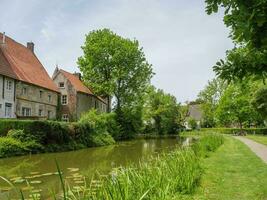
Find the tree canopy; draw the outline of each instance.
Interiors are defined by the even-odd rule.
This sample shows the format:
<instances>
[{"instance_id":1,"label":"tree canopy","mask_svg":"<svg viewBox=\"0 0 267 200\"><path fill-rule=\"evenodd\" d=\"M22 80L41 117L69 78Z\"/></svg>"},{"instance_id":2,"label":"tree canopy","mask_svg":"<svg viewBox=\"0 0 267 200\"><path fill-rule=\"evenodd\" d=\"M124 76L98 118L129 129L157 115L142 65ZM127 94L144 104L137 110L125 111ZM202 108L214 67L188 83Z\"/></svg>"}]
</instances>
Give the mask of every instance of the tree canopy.
<instances>
[{"instance_id":1,"label":"tree canopy","mask_svg":"<svg viewBox=\"0 0 267 200\"><path fill-rule=\"evenodd\" d=\"M84 80L97 94L105 96L115 96L115 109L121 109L122 106L130 106L135 103L139 96L143 94L153 75L152 68L146 59L144 53L137 40L132 40L124 38L107 29L100 29L102 30L91 31L86 37L85 43L82 47L84 55L78 59L78 64L83 76Z\"/></svg>"},{"instance_id":2,"label":"tree canopy","mask_svg":"<svg viewBox=\"0 0 267 200\"><path fill-rule=\"evenodd\" d=\"M116 112L117 122L119 123L121 130L121 137L126 138L138 132L142 126L142 111L143 97L147 88L150 84L150 80L153 76L152 67L147 61L142 48L137 40L131 40L120 36L108 29L100 29L102 30L91 31L86 37L85 43L82 47L84 55L78 58L78 64L83 76L85 82L97 95L108 97L110 102L110 97L115 97L115 102L114 111Z\"/></svg>"},{"instance_id":3,"label":"tree canopy","mask_svg":"<svg viewBox=\"0 0 267 200\"><path fill-rule=\"evenodd\" d=\"M226 61L219 60L214 67L216 74L222 78L230 81L238 79L243 79L249 76L254 75L261 78L266 78L267 68L267 0L251 0L247 1L235 0L206 0L206 12L210 14L218 12L219 7L223 7L225 11L224 21L225 25L231 29L230 36L235 44L237 46L232 50L227 51Z\"/></svg>"}]
</instances>

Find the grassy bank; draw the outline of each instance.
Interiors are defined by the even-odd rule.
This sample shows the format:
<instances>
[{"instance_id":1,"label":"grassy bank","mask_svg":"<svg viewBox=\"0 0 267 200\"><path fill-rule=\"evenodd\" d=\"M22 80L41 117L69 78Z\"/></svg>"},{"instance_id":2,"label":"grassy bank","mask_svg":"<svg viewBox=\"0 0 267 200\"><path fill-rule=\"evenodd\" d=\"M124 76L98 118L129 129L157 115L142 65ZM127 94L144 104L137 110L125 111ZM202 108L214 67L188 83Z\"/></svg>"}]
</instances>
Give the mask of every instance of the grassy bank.
<instances>
[{"instance_id":1,"label":"grassy bank","mask_svg":"<svg viewBox=\"0 0 267 200\"><path fill-rule=\"evenodd\" d=\"M259 135L247 135L246 137L255 141L262 144L267 145L267 136Z\"/></svg>"},{"instance_id":2,"label":"grassy bank","mask_svg":"<svg viewBox=\"0 0 267 200\"><path fill-rule=\"evenodd\" d=\"M234 139L230 137L227 137L225 142L219 150L215 152L212 156L208 158L203 160L202 164L205 172L202 178L200 187L197 189L196 193L192 196L188 196L188 199L197 199L232 200L263 200L267 198L267 165L260 160L248 147L239 141Z\"/></svg>"}]
</instances>

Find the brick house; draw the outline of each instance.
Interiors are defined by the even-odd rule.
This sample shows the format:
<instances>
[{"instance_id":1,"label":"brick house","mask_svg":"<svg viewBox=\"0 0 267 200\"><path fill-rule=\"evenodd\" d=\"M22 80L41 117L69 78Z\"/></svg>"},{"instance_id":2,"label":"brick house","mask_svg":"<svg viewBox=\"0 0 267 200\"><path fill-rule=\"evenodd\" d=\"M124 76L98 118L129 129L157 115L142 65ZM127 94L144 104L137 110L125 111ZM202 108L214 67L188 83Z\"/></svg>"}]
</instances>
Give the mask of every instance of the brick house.
<instances>
[{"instance_id":1,"label":"brick house","mask_svg":"<svg viewBox=\"0 0 267 200\"><path fill-rule=\"evenodd\" d=\"M17 42L1 33L0 34L0 75L0 86L2 89L2 101L0 97L0 104L10 106L12 103L12 109L5 108L5 112L6 114L10 109L12 113L10 116L20 118L33 118L40 119L38 118L51 119L56 118L59 92L56 86L37 57L34 52L34 45L31 41L25 46ZM5 117L3 115L4 111L0 112L0 118Z\"/></svg>"},{"instance_id":2,"label":"brick house","mask_svg":"<svg viewBox=\"0 0 267 200\"><path fill-rule=\"evenodd\" d=\"M63 121L74 121L79 119L83 113L91 109L96 109L101 112L107 112L107 105L106 101L99 97L93 94L93 92L87 87L84 84L81 80L81 73L75 73L73 74L68 72L61 69L56 68L52 78L55 84L57 85L61 95L61 100L60 111L61 117Z\"/></svg>"}]
</instances>

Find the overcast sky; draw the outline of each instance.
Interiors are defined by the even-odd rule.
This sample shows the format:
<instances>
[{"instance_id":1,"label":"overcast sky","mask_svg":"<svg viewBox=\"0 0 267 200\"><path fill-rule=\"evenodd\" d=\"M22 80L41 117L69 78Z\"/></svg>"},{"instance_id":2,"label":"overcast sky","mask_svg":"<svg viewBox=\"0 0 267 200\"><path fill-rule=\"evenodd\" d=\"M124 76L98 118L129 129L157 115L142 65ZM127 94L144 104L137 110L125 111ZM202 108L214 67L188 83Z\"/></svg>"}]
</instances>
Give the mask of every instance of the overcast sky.
<instances>
[{"instance_id":1,"label":"overcast sky","mask_svg":"<svg viewBox=\"0 0 267 200\"><path fill-rule=\"evenodd\" d=\"M63 69L71 72L78 71L76 62L78 57L82 55L81 46L85 39L85 34L96 29L109 28L118 34L128 38L136 38L144 48L144 51L148 60L153 66L156 75L153 77L152 82L156 87L161 88L177 97L178 101L183 102L187 100L194 100L199 92L206 84L208 80L214 78L214 73L211 68L217 60L225 57L225 51L233 46L232 42L228 37L229 31L224 25L222 20L223 14L221 13L209 16L205 12L205 4L203 0L91 0L0 0L1 9L0 16L0 32L5 31L7 35L19 42L24 44L28 41L33 41L35 44L35 51L40 60L51 76L57 63Z\"/></svg>"}]
</instances>

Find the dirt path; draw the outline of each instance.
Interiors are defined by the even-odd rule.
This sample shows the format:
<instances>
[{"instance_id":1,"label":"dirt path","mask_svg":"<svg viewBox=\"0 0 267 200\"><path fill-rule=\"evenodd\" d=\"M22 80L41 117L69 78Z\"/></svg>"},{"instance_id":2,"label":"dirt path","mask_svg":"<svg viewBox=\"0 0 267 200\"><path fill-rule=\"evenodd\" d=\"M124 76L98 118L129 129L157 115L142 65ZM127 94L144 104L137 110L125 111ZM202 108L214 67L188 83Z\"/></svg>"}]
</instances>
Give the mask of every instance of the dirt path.
<instances>
[{"instance_id":1,"label":"dirt path","mask_svg":"<svg viewBox=\"0 0 267 200\"><path fill-rule=\"evenodd\" d=\"M233 137L241 141L247 145L251 150L267 164L267 146L256 142L250 139L246 138L242 136L235 136Z\"/></svg>"}]
</instances>

